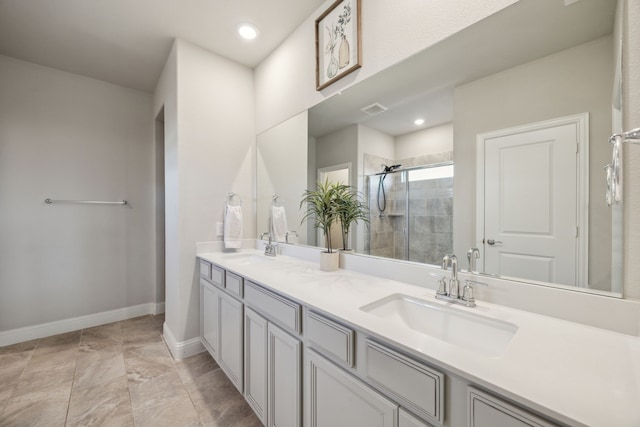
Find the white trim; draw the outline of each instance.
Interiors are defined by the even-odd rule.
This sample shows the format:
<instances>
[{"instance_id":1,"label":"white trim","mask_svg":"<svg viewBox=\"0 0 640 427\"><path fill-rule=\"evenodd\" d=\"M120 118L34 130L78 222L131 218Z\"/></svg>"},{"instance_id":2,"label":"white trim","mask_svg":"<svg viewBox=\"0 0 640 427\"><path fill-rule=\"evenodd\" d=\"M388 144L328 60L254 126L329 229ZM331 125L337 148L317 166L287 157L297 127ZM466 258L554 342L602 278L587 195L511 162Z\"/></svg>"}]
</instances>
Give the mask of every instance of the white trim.
<instances>
[{"instance_id":1,"label":"white trim","mask_svg":"<svg viewBox=\"0 0 640 427\"><path fill-rule=\"evenodd\" d=\"M477 135L476 168L476 246L481 250L481 259L485 260L483 240L484 236L484 202L485 172L484 168L485 156L485 141L489 139L507 136L514 134L538 130L570 124L576 125L578 151L577 156L577 222L579 229L579 234L576 245L576 287L588 288L588 275L589 213L589 112L499 130L482 133Z\"/></svg>"},{"instance_id":2,"label":"white trim","mask_svg":"<svg viewBox=\"0 0 640 427\"><path fill-rule=\"evenodd\" d=\"M162 303L155 303L155 308L153 314L156 315L160 314L165 313L165 302L160 302Z\"/></svg>"},{"instance_id":3,"label":"white trim","mask_svg":"<svg viewBox=\"0 0 640 427\"><path fill-rule=\"evenodd\" d=\"M169 328L166 322L163 325L163 337L168 348L172 356L175 360L180 360L205 351L206 350L199 337L194 338L181 342L177 341L175 337Z\"/></svg>"},{"instance_id":4,"label":"white trim","mask_svg":"<svg viewBox=\"0 0 640 427\"><path fill-rule=\"evenodd\" d=\"M4 331L0 331L0 347L31 340L102 325L146 315L158 314L164 312L164 302L160 303L149 303L96 313L88 315L71 318L40 324Z\"/></svg>"}]
</instances>

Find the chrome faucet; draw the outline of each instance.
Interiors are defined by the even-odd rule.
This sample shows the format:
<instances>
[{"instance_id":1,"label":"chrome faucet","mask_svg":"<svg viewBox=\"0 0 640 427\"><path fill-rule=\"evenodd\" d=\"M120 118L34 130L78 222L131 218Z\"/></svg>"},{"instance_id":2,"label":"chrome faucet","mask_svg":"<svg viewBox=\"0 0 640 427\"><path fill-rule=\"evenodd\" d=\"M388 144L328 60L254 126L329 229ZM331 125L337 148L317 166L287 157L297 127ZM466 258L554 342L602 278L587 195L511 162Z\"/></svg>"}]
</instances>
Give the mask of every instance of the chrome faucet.
<instances>
[{"instance_id":1,"label":"chrome faucet","mask_svg":"<svg viewBox=\"0 0 640 427\"><path fill-rule=\"evenodd\" d=\"M296 231L290 230L291 231L287 231L285 235L285 243L289 243L289 235L292 235L296 237L299 237L298 233Z\"/></svg>"},{"instance_id":2,"label":"chrome faucet","mask_svg":"<svg viewBox=\"0 0 640 427\"><path fill-rule=\"evenodd\" d=\"M471 273L477 273L477 261L480 257L480 253L478 248L471 248L467 251L468 267L468 272Z\"/></svg>"},{"instance_id":3,"label":"chrome faucet","mask_svg":"<svg viewBox=\"0 0 640 427\"><path fill-rule=\"evenodd\" d=\"M451 276L449 280L448 292L445 294L449 297L454 298L459 298L459 282L457 276L457 272L458 268L457 263L457 257L452 254L446 254L443 258L442 265L442 269L446 271L449 265L451 266Z\"/></svg>"},{"instance_id":4,"label":"chrome faucet","mask_svg":"<svg viewBox=\"0 0 640 427\"><path fill-rule=\"evenodd\" d=\"M436 294L436 298L444 301L461 304L470 307L475 307L475 302L472 285L486 285L484 283L466 280L466 285L463 287L461 295L459 281L457 275L458 271L457 258L454 254L446 254L443 258L442 265L442 269L446 271L451 265L451 276L447 284L445 275L438 282L439 286ZM468 253L468 257L470 261L475 259L473 255L473 247Z\"/></svg>"},{"instance_id":5,"label":"chrome faucet","mask_svg":"<svg viewBox=\"0 0 640 427\"><path fill-rule=\"evenodd\" d=\"M272 233L270 232L263 232L260 237L260 240L264 240L264 236L267 235L268 237L268 242L265 246L265 250L264 255L269 256L275 257L276 255L277 243L274 243L272 237Z\"/></svg>"}]
</instances>

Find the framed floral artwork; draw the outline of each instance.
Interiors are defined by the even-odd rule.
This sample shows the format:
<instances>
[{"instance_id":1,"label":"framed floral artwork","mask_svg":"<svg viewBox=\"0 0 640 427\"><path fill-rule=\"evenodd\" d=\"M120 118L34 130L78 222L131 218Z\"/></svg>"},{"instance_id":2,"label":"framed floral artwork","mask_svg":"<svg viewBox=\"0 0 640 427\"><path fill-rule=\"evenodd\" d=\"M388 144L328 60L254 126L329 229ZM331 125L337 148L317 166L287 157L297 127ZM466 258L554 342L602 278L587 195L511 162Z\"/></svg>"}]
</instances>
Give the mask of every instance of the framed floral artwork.
<instances>
[{"instance_id":1,"label":"framed floral artwork","mask_svg":"<svg viewBox=\"0 0 640 427\"><path fill-rule=\"evenodd\" d=\"M316 89L321 90L346 75L361 67L361 37L360 0L336 0L315 22L316 62Z\"/></svg>"}]
</instances>

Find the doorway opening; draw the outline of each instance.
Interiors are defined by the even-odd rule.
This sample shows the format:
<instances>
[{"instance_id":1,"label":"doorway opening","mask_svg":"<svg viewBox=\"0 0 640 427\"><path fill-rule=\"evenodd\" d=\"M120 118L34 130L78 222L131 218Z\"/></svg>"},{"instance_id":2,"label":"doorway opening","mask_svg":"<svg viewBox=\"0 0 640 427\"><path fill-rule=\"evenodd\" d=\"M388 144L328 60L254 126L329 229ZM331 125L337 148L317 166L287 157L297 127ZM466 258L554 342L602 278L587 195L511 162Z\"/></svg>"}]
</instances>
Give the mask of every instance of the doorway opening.
<instances>
[{"instance_id":1,"label":"doorway opening","mask_svg":"<svg viewBox=\"0 0 640 427\"><path fill-rule=\"evenodd\" d=\"M164 150L165 145L164 112L164 106L156 117L154 123L155 147L155 220L156 228L155 232L156 238L155 252L156 278L155 294L156 310L156 314L164 312L165 290L165 187L165 173Z\"/></svg>"}]
</instances>

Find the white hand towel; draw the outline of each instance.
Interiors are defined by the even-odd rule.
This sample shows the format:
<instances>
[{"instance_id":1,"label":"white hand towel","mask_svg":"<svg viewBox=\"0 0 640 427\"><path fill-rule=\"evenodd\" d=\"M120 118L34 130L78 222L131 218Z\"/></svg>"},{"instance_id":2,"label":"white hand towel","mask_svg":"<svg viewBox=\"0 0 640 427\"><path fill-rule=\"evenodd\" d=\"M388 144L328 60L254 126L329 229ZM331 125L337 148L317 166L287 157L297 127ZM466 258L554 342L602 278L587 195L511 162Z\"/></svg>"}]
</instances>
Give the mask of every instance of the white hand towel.
<instances>
[{"instance_id":1,"label":"white hand towel","mask_svg":"<svg viewBox=\"0 0 640 427\"><path fill-rule=\"evenodd\" d=\"M271 225L273 234L275 241L280 242L285 242L288 229L286 214L284 206L272 206L271 213Z\"/></svg>"},{"instance_id":2,"label":"white hand towel","mask_svg":"<svg viewBox=\"0 0 640 427\"><path fill-rule=\"evenodd\" d=\"M241 248L243 229L243 225L242 206L232 206L227 204L225 208L224 227L224 240L225 248Z\"/></svg>"}]
</instances>

